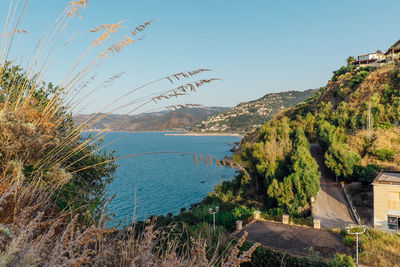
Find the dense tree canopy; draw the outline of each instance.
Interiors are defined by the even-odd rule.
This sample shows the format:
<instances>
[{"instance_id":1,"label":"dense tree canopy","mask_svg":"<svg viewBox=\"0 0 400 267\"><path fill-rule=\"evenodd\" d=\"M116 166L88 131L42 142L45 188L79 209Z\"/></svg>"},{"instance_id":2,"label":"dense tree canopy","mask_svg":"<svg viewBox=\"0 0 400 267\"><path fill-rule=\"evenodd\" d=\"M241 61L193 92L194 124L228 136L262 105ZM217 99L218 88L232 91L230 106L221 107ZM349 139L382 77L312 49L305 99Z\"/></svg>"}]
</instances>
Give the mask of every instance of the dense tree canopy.
<instances>
[{"instance_id":1,"label":"dense tree canopy","mask_svg":"<svg viewBox=\"0 0 400 267\"><path fill-rule=\"evenodd\" d=\"M294 141L293 148L290 155L291 167L290 174L279 181L278 179L274 179L268 189L268 196L277 200L279 206L285 208L290 214L296 214L309 202L311 197L316 195L319 189L319 180L320 174L318 170L318 166L315 160L312 156L309 150L309 144L302 128L296 128L294 135Z\"/></svg>"},{"instance_id":2,"label":"dense tree canopy","mask_svg":"<svg viewBox=\"0 0 400 267\"><path fill-rule=\"evenodd\" d=\"M318 166L315 160L311 155L309 149L309 143L302 127L296 124L291 125L287 116L274 120L263 126L260 131L259 142L252 145L248 144L242 153L237 159L247 166L252 176L263 178L263 188L262 192L265 192L266 202L272 208L277 206L292 214L297 214L303 211L303 209L309 202L312 196L316 196L319 189L319 177ZM303 121L306 124L313 124L313 118L309 116ZM256 166L252 170L251 166Z\"/></svg>"}]
</instances>

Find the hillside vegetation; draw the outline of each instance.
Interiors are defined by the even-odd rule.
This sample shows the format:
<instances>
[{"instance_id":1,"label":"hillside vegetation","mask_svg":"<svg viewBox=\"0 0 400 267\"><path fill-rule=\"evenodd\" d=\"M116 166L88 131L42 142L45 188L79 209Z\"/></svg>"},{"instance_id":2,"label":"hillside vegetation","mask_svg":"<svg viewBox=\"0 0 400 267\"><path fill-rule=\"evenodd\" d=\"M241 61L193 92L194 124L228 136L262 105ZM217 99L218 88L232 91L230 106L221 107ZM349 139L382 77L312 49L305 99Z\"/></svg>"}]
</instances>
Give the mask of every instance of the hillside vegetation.
<instances>
[{"instance_id":1,"label":"hillside vegetation","mask_svg":"<svg viewBox=\"0 0 400 267\"><path fill-rule=\"evenodd\" d=\"M263 178L267 177L260 166L276 161L276 155L261 158L256 155L268 152L267 147L280 140L287 134L281 131L278 135L277 139L272 141L268 138L270 129L274 129L276 125L289 124L291 133L301 127L310 142L319 142L325 152L325 163L337 177L350 181L358 180L368 183L375 176L374 172L381 167L389 168L397 168L399 164L399 147L400 97L400 73L398 65L389 65L378 69L343 67L334 73L334 77L309 100L279 114L275 118L255 132L243 139L241 147L237 154L237 159L247 162L253 160L248 166L249 170L254 167L253 173ZM286 141L284 145L294 142L292 137ZM368 131L368 120L371 126Z\"/></svg>"},{"instance_id":2,"label":"hillside vegetation","mask_svg":"<svg viewBox=\"0 0 400 267\"><path fill-rule=\"evenodd\" d=\"M244 102L229 110L215 115L210 116L190 129L192 132L210 132L245 133L256 127L259 127L271 119L277 114L289 107L292 107L299 103L304 101L311 97L316 90L311 89L304 91L292 91L268 94L256 100L248 102Z\"/></svg>"},{"instance_id":3,"label":"hillside vegetation","mask_svg":"<svg viewBox=\"0 0 400 267\"><path fill-rule=\"evenodd\" d=\"M309 154L309 143L319 143L324 151L325 164L339 180L350 182L361 182L362 186L368 188L380 169L399 169L400 147L400 64L392 64L376 69L369 67L360 68L344 67L334 72L332 79L306 102L281 112L258 130L247 135L243 140L233 159L243 168L241 176L231 183L225 183L221 193L232 201L269 210L273 214L288 213L295 217L308 216L311 196L317 196L319 181L318 168L315 161ZM381 242L364 240L362 261L366 264L375 264L379 261L380 265L393 263L393 259L399 259L400 255L395 247L399 247L400 243L397 237L391 239L391 243L386 245ZM376 245L385 252L385 257L373 257L377 252Z\"/></svg>"}]
</instances>

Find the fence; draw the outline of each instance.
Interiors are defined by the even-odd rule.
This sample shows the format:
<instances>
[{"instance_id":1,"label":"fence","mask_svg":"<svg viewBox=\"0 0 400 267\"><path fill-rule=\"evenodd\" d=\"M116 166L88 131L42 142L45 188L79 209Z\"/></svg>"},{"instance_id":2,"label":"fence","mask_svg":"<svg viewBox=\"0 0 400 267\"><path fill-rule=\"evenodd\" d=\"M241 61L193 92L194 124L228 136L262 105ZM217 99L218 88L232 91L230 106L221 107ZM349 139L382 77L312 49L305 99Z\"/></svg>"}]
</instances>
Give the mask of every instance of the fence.
<instances>
[{"instance_id":1,"label":"fence","mask_svg":"<svg viewBox=\"0 0 400 267\"><path fill-rule=\"evenodd\" d=\"M358 225L361 225L361 219L351 199L351 198L347 192L345 188L343 183L340 183L340 185L349 204L354 217L355 218Z\"/></svg>"}]
</instances>

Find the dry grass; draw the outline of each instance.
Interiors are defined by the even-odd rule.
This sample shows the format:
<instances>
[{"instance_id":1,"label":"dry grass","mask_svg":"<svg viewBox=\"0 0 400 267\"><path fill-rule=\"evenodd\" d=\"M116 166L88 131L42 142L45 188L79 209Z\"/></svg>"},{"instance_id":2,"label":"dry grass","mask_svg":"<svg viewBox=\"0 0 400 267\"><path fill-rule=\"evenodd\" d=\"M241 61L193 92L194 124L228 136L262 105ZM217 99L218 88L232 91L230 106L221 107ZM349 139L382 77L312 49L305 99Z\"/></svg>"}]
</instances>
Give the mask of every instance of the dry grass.
<instances>
[{"instance_id":1,"label":"dry grass","mask_svg":"<svg viewBox=\"0 0 400 267\"><path fill-rule=\"evenodd\" d=\"M374 129L373 136L369 139L367 130L360 130L353 134L348 136L348 144L350 149L362 156L361 164L365 166L369 164L374 164L388 168L397 168L400 164L400 128L395 127L391 129ZM372 154L375 150L380 150L382 149L389 149L395 151L395 155L392 161L383 161L378 158Z\"/></svg>"},{"instance_id":2,"label":"dry grass","mask_svg":"<svg viewBox=\"0 0 400 267\"><path fill-rule=\"evenodd\" d=\"M390 266L397 266L400 262L400 234L391 234L379 231L372 229L368 229L365 234L361 235L360 236L361 251L360 258L361 263L370 266L383 266L381 267Z\"/></svg>"},{"instance_id":3,"label":"dry grass","mask_svg":"<svg viewBox=\"0 0 400 267\"><path fill-rule=\"evenodd\" d=\"M27 1L11 1L1 40L0 55L0 235L0 266L79 266L83 265L104 266L213 266L220 263L222 258L208 248L206 240L201 238L192 239L189 245L181 243L179 237L172 237L168 231L162 231L149 224L143 229L128 228L122 231L105 228L106 217L95 218L88 210L67 208L61 209L54 197L58 191L76 178L76 173L108 163L104 161L71 170L71 166L85 159L88 155L72 160L73 157L101 139L105 132L101 132L82 142L78 141L82 131L116 111L129 107L127 115L150 103L178 97L188 94L217 79L200 79L196 81L189 81L210 70L200 69L169 75L130 90L107 105L82 124L71 128L66 127L68 114L80 106L99 89L110 85L122 75L116 74L76 100L74 90L84 90L90 81L94 79L93 71L106 61L108 57L119 52L124 48L140 40L139 34L151 25L152 21L145 22L119 37L113 43L90 59L91 52L104 44L122 30L130 29L121 22L101 25L90 31L100 34L78 58L66 75L61 84L49 95L43 98L36 97L44 76L63 47L57 49L57 44L70 20L76 17L81 17L82 12L89 4L87 0L73 0L57 19L49 32L45 33L35 49L35 53L31 61L26 63L26 79L21 80L17 77L5 77L9 59L9 52L17 35L28 32L17 29ZM244 237L222 263L222 266L236 266L249 260L257 245L253 246L249 251L239 254L239 246L243 243ZM123 102L136 92L161 81L169 81L170 87L151 93L144 97ZM187 104L167 107L171 109L192 107L196 104ZM205 161L209 166L214 161L208 156ZM102 147L91 151L91 154L101 151ZM218 165L227 163L215 160ZM196 163L198 158L194 156Z\"/></svg>"},{"instance_id":4,"label":"dry grass","mask_svg":"<svg viewBox=\"0 0 400 267\"><path fill-rule=\"evenodd\" d=\"M79 222L78 217L81 215L58 211L52 204L33 203L40 191L35 191L31 187L28 194L23 192L25 188L18 185L13 185L0 197L0 211L8 210L9 202L15 200L13 196L18 195L18 200L25 204L14 208L12 219L4 222L4 217L0 226L0 266L79 266L83 265L100 266L216 266L219 262L219 258L213 255L208 258L207 242L201 238L196 240L192 238L189 247L181 243L179 236L172 238L168 232L155 229L153 224L149 224L142 230L138 230L133 226L122 231L118 231L114 229L105 229L103 219L95 224L86 225ZM222 266L238 266L242 263L250 260L251 255L259 244L255 245L239 256L239 249L245 240L246 234L233 249L226 259L222 259Z\"/></svg>"}]
</instances>

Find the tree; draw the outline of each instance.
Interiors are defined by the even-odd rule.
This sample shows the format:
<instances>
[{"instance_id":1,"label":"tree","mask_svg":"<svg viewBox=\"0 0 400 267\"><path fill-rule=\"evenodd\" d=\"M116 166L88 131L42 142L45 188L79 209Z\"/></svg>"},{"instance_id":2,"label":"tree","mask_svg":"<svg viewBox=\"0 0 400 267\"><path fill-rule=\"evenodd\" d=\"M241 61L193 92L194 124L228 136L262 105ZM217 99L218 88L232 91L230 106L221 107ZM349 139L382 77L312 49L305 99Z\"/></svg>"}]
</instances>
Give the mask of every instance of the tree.
<instances>
[{"instance_id":1,"label":"tree","mask_svg":"<svg viewBox=\"0 0 400 267\"><path fill-rule=\"evenodd\" d=\"M353 56L350 56L346 59L347 65L348 66L354 65L353 64L356 60Z\"/></svg>"},{"instance_id":2,"label":"tree","mask_svg":"<svg viewBox=\"0 0 400 267\"><path fill-rule=\"evenodd\" d=\"M337 177L347 178L351 176L353 173L356 165L360 159L357 154L349 150L347 145L343 144L335 144L330 146L328 150L326 151L325 156L325 163L328 168L332 170Z\"/></svg>"},{"instance_id":3,"label":"tree","mask_svg":"<svg viewBox=\"0 0 400 267\"><path fill-rule=\"evenodd\" d=\"M282 181L278 181L278 179L274 179L269 187L267 192L269 197L276 199L278 205L291 214L297 214L311 199L311 197L316 195L319 190L319 180L320 174L318 170L318 165L312 156L309 150L309 144L302 128L299 127L295 129L293 149L291 153L291 170L288 176L284 177Z\"/></svg>"}]
</instances>

